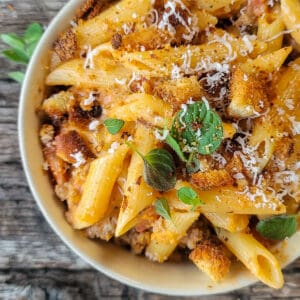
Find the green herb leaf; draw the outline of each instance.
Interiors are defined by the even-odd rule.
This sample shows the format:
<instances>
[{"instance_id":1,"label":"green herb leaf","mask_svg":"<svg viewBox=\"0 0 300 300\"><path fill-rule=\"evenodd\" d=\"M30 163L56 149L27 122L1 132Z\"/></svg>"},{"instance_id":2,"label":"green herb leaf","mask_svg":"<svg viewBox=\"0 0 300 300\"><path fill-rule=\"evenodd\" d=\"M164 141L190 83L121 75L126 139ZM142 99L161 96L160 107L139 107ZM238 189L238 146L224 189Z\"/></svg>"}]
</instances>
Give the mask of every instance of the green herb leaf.
<instances>
[{"instance_id":1,"label":"green herb leaf","mask_svg":"<svg viewBox=\"0 0 300 300\"><path fill-rule=\"evenodd\" d=\"M171 154L167 150L163 149L152 149L148 154L143 157L144 161L144 178L147 184L159 191L166 191L171 189L175 187L176 181L176 173L175 175L176 168L174 160Z\"/></svg>"},{"instance_id":2,"label":"green herb leaf","mask_svg":"<svg viewBox=\"0 0 300 300\"><path fill-rule=\"evenodd\" d=\"M186 108L179 111L175 117L171 130L171 135L179 144L183 152L189 153L196 152L205 155L210 154L217 150L222 141L223 133L222 121L218 114L207 106L206 101L200 101L192 104L188 104Z\"/></svg>"},{"instance_id":3,"label":"green herb leaf","mask_svg":"<svg viewBox=\"0 0 300 300\"><path fill-rule=\"evenodd\" d=\"M168 134L166 139L166 143L175 151L178 156L183 162L187 162L187 160L184 155L180 147L180 146L174 138L169 134Z\"/></svg>"},{"instance_id":4,"label":"green herb leaf","mask_svg":"<svg viewBox=\"0 0 300 300\"><path fill-rule=\"evenodd\" d=\"M260 220L256 226L257 233L258 231L262 237L268 238L274 240L282 240L288 237L291 237L297 230L297 221L295 216L290 215L280 215L282 216L277 216L269 218L264 220Z\"/></svg>"},{"instance_id":5,"label":"green herb leaf","mask_svg":"<svg viewBox=\"0 0 300 300\"><path fill-rule=\"evenodd\" d=\"M1 37L2 41L12 48L16 50L23 51L24 51L25 48L25 44L22 38L13 33L8 33L10 34L1 34Z\"/></svg>"},{"instance_id":6,"label":"green herb leaf","mask_svg":"<svg viewBox=\"0 0 300 300\"><path fill-rule=\"evenodd\" d=\"M118 119L106 119L104 122L104 124L106 127L109 133L113 135L117 134L121 129L124 125L126 123L122 120Z\"/></svg>"},{"instance_id":7,"label":"green herb leaf","mask_svg":"<svg viewBox=\"0 0 300 300\"><path fill-rule=\"evenodd\" d=\"M37 23L31 23L27 28L24 35L24 40L26 44L30 44L35 43L40 40L41 37L43 33L43 29L41 25Z\"/></svg>"},{"instance_id":8,"label":"green herb leaf","mask_svg":"<svg viewBox=\"0 0 300 300\"><path fill-rule=\"evenodd\" d=\"M31 23L27 28L24 34L24 38L14 33L4 34L0 35L1 40L6 44L12 48L2 51L2 55L9 60L19 64L27 65L32 55L35 48L43 33L43 28L37 23ZM24 74L21 72L12 72L7 75L11 78L21 83L24 78Z\"/></svg>"},{"instance_id":9,"label":"green herb leaf","mask_svg":"<svg viewBox=\"0 0 300 300\"><path fill-rule=\"evenodd\" d=\"M10 49L2 51L2 55L8 59L14 62L27 65L29 60L27 55L20 51L13 49Z\"/></svg>"},{"instance_id":10,"label":"green herb leaf","mask_svg":"<svg viewBox=\"0 0 300 300\"><path fill-rule=\"evenodd\" d=\"M22 83L24 79L25 75L23 72L15 71L17 72L12 72L8 73L8 76L12 79L20 83Z\"/></svg>"},{"instance_id":11,"label":"green herb leaf","mask_svg":"<svg viewBox=\"0 0 300 300\"><path fill-rule=\"evenodd\" d=\"M200 163L197 157L195 157L195 153L190 153L189 159L188 160L186 164L187 173L191 174L200 171L201 168Z\"/></svg>"},{"instance_id":12,"label":"green herb leaf","mask_svg":"<svg viewBox=\"0 0 300 300\"><path fill-rule=\"evenodd\" d=\"M192 210L193 210L198 206L205 203L203 201L199 199L197 194L192 188L188 187L181 187L177 192L177 197L184 203L188 205L192 205Z\"/></svg>"},{"instance_id":13,"label":"green herb leaf","mask_svg":"<svg viewBox=\"0 0 300 300\"><path fill-rule=\"evenodd\" d=\"M156 213L161 216L167 220L168 220L172 221L171 217L170 210L167 200L163 198L157 199L154 205Z\"/></svg>"}]
</instances>

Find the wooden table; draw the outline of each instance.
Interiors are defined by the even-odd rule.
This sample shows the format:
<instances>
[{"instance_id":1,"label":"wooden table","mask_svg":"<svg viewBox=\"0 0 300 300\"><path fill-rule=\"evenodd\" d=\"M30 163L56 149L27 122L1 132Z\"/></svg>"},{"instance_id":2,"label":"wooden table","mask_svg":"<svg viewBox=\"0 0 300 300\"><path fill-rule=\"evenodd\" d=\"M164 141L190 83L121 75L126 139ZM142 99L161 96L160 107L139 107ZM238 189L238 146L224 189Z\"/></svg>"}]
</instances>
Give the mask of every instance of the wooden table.
<instances>
[{"instance_id":1,"label":"wooden table","mask_svg":"<svg viewBox=\"0 0 300 300\"><path fill-rule=\"evenodd\" d=\"M69 250L66 246L53 232L39 211L28 188L23 172L18 149L17 130L17 123L18 100L20 85L8 79L6 73L17 68L0 57L0 204L0 299L88 299L148 299L157 300L168 299L169 297L144 292L124 285L109 278L94 270ZM66 1L48 0L0 0L0 33L9 32L22 33L29 22L36 21L46 25ZM225 295L196 298L200 299L262 299L277 298L300 299L300 259L285 270L285 285L281 290L275 291L261 284L257 284ZM4 48L4 44L0 44L0 51Z\"/></svg>"}]
</instances>

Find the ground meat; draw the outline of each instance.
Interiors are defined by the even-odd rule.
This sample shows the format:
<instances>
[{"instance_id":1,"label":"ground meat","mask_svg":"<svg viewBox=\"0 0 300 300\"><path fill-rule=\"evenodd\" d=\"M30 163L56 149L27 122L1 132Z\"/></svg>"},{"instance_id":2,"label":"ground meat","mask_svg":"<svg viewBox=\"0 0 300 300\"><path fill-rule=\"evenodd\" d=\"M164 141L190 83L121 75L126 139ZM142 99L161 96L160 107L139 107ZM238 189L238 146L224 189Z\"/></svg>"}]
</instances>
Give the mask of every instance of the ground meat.
<instances>
[{"instance_id":1,"label":"ground meat","mask_svg":"<svg viewBox=\"0 0 300 300\"><path fill-rule=\"evenodd\" d=\"M114 236L114 234L116 227L117 221L116 217L112 216L113 217L107 217L93 225L86 229L86 233L88 237L93 239L95 238L99 238L103 240L108 241Z\"/></svg>"},{"instance_id":2,"label":"ground meat","mask_svg":"<svg viewBox=\"0 0 300 300\"><path fill-rule=\"evenodd\" d=\"M61 184L62 184L68 180L68 164L56 155L56 151L55 146L51 145L44 148L43 151L46 162L56 183Z\"/></svg>"},{"instance_id":3,"label":"ground meat","mask_svg":"<svg viewBox=\"0 0 300 300\"><path fill-rule=\"evenodd\" d=\"M132 229L122 236L115 240L118 244L129 245L130 247L132 252L137 255L141 254L150 242L151 236L151 232L149 231L138 232L134 229Z\"/></svg>"},{"instance_id":4,"label":"ground meat","mask_svg":"<svg viewBox=\"0 0 300 300\"><path fill-rule=\"evenodd\" d=\"M209 229L209 224L207 220L203 218L200 218L200 219L193 223L193 224L188 230L186 236L183 237L180 242L179 246L182 248L187 248L191 250L195 248L199 242L209 238L211 235L211 233Z\"/></svg>"},{"instance_id":5,"label":"ground meat","mask_svg":"<svg viewBox=\"0 0 300 300\"><path fill-rule=\"evenodd\" d=\"M54 135L55 131L53 126L49 124L43 124L43 125L40 131L40 139L43 145L48 145L54 139Z\"/></svg>"}]
</instances>

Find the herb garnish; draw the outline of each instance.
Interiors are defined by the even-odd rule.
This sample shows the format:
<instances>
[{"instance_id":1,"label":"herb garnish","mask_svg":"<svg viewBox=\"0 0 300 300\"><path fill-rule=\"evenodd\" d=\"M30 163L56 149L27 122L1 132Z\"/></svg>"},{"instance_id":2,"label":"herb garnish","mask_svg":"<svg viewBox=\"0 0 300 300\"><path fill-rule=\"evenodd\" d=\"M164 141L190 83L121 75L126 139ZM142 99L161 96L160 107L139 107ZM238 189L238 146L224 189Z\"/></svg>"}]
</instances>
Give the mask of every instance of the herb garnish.
<instances>
[{"instance_id":1,"label":"herb garnish","mask_svg":"<svg viewBox=\"0 0 300 300\"><path fill-rule=\"evenodd\" d=\"M275 216L264 220L260 220L256 226L256 229L259 234L263 237L268 238L274 240L282 240L288 237L291 237L297 230L297 221L295 216L293 215L282 215L280 216Z\"/></svg>"},{"instance_id":2,"label":"herb garnish","mask_svg":"<svg viewBox=\"0 0 300 300\"><path fill-rule=\"evenodd\" d=\"M171 154L166 150L161 148L153 149L145 155L144 155L130 143L126 142L127 145L137 153L140 155L144 162L144 167L143 176L146 183L150 186L159 191L166 191L171 189L175 187L176 181L176 168L174 160Z\"/></svg>"},{"instance_id":3,"label":"herb garnish","mask_svg":"<svg viewBox=\"0 0 300 300\"><path fill-rule=\"evenodd\" d=\"M11 47L11 48L2 51L2 55L9 60L19 64L27 65L32 55L35 48L43 33L43 29L41 25L37 23L31 23L27 28L23 36L16 35L15 33L1 34L1 38L4 43ZM18 71L8 73L8 76L18 82L22 83L25 73Z\"/></svg>"},{"instance_id":4,"label":"herb garnish","mask_svg":"<svg viewBox=\"0 0 300 300\"><path fill-rule=\"evenodd\" d=\"M172 220L171 218L170 209L167 200L163 198L159 198L161 199L157 199L154 205L156 213L161 216L167 220Z\"/></svg>"},{"instance_id":5,"label":"herb garnish","mask_svg":"<svg viewBox=\"0 0 300 300\"><path fill-rule=\"evenodd\" d=\"M199 101L191 104L187 104L185 108L179 111L175 117L171 130L171 135L179 144L182 152L191 153L197 153L205 155L210 154L217 150L221 143L222 142L223 134L222 120L217 113L208 107L206 99L203 101Z\"/></svg>"},{"instance_id":6,"label":"herb garnish","mask_svg":"<svg viewBox=\"0 0 300 300\"><path fill-rule=\"evenodd\" d=\"M118 119L114 119L110 118L111 119L106 119L104 122L104 124L110 134L114 135L118 133L121 130L125 123L123 120Z\"/></svg>"},{"instance_id":7,"label":"herb garnish","mask_svg":"<svg viewBox=\"0 0 300 300\"><path fill-rule=\"evenodd\" d=\"M197 194L192 188L188 187L181 187L177 192L177 197L184 203L192 206L192 210L193 210L198 206L202 204L204 204L204 202L200 199L199 198Z\"/></svg>"}]
</instances>

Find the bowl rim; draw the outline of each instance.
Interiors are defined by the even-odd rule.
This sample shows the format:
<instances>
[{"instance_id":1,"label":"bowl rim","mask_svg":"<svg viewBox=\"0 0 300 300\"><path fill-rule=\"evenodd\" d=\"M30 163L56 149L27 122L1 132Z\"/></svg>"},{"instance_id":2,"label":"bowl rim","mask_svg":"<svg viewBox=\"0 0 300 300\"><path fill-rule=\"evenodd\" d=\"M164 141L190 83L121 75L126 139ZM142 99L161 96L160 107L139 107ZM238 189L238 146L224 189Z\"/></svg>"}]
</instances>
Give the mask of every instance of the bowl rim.
<instances>
[{"instance_id":1,"label":"bowl rim","mask_svg":"<svg viewBox=\"0 0 300 300\"><path fill-rule=\"evenodd\" d=\"M35 65L41 55L41 49L44 43L48 41L56 27L56 23L63 19L67 13L71 10L73 16L76 9L86 0L72 0L63 5L63 6L51 21L38 44L29 63L21 89L20 96L18 114L18 138L21 160L26 179L32 195L35 201L47 222L55 233L68 248L78 256L86 263L93 268L112 279L134 288L148 292L174 296L197 296L212 295L230 292L253 284L259 281L255 278L249 278L248 282L239 283L233 286L229 286L223 290L219 290L211 292L200 290L191 291L187 290L184 293L171 288L170 289L157 287L153 287L152 285L139 282L112 270L95 261L82 251L76 247L63 231L53 217L51 217L43 203L39 194L36 188L36 183L27 158L28 154L26 150L25 143L24 125L26 122L25 109L25 105L28 101L26 96L30 81L34 74L35 70Z\"/></svg>"}]
</instances>

